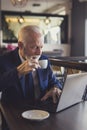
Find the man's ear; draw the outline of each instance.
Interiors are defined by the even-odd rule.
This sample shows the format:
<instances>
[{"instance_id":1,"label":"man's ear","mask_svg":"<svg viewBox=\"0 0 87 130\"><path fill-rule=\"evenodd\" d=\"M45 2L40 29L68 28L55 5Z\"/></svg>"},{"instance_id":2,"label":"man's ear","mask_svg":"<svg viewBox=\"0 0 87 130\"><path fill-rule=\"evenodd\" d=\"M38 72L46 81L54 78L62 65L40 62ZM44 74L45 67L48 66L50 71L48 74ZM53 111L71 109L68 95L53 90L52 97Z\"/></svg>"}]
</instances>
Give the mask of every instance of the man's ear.
<instances>
[{"instance_id":1,"label":"man's ear","mask_svg":"<svg viewBox=\"0 0 87 130\"><path fill-rule=\"evenodd\" d=\"M23 49L24 46L22 42L19 41L18 44L19 49Z\"/></svg>"}]
</instances>

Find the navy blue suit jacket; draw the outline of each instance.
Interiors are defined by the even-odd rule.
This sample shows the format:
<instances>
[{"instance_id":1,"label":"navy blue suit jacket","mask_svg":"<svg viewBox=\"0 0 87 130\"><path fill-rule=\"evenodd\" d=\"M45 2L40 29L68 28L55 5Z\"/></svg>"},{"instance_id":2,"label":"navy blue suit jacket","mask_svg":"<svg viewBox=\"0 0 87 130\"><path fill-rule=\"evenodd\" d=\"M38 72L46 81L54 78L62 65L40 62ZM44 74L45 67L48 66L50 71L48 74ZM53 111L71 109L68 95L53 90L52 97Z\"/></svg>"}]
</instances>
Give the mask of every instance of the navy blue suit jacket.
<instances>
[{"instance_id":1,"label":"navy blue suit jacket","mask_svg":"<svg viewBox=\"0 0 87 130\"><path fill-rule=\"evenodd\" d=\"M0 56L0 91L2 91L2 100L10 101L15 102L13 101L23 100L25 98L23 92L22 85L21 87L20 79L19 79L16 67L21 64L21 61L18 54L18 48L17 48L13 51L9 52L4 55ZM39 85L41 92L42 97L45 94L46 90L47 90L54 86L55 85L59 87L60 87L60 84L53 74L52 69L51 71L50 63L48 63L48 65L47 69L37 69L38 76L39 81ZM47 57L43 55L39 58L42 59L47 59Z\"/></svg>"}]
</instances>

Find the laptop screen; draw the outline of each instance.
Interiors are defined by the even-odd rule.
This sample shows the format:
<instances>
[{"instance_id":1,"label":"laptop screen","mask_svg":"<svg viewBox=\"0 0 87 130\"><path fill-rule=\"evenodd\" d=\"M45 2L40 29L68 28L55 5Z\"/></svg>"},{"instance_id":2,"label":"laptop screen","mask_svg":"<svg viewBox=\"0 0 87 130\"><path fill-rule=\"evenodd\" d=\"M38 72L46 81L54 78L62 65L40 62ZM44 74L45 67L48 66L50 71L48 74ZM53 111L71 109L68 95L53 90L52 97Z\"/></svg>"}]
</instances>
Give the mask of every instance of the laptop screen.
<instances>
[{"instance_id":1,"label":"laptop screen","mask_svg":"<svg viewBox=\"0 0 87 130\"><path fill-rule=\"evenodd\" d=\"M65 81L61 96L60 97L56 111L57 112L58 112L65 109L66 108L67 108L73 105L82 101L83 99L82 100L83 96L87 83L87 73L76 73L78 74L67 75L66 81Z\"/></svg>"}]
</instances>

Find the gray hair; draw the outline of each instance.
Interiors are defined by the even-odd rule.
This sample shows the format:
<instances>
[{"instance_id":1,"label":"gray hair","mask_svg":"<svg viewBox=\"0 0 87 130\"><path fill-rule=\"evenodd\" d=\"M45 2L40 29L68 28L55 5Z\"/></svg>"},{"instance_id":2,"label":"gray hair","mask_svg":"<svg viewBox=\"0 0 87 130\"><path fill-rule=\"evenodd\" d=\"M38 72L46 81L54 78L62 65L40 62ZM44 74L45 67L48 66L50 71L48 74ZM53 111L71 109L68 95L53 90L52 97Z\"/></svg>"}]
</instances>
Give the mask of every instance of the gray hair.
<instances>
[{"instance_id":1,"label":"gray hair","mask_svg":"<svg viewBox=\"0 0 87 130\"><path fill-rule=\"evenodd\" d=\"M30 39L31 37L31 33L35 33L40 34L42 38L44 39L44 37L42 31L39 27L40 26L32 25L26 25L28 26L23 26L25 27L21 28L18 34L18 42L26 42L30 35ZM45 40L43 40L43 41L44 41Z\"/></svg>"}]
</instances>

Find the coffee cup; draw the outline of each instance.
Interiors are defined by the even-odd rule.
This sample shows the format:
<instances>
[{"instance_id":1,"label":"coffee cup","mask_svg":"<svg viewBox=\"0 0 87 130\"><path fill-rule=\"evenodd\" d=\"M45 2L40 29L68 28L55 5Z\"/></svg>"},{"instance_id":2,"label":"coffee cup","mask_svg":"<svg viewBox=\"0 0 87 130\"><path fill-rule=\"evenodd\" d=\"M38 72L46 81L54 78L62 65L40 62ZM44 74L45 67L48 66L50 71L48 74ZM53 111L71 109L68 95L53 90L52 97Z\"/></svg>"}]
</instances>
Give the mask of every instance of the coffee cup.
<instances>
[{"instance_id":1,"label":"coffee cup","mask_svg":"<svg viewBox=\"0 0 87 130\"><path fill-rule=\"evenodd\" d=\"M39 60L39 65L40 65L42 69L46 69L48 65L48 60L46 59L41 59L43 60Z\"/></svg>"}]
</instances>

